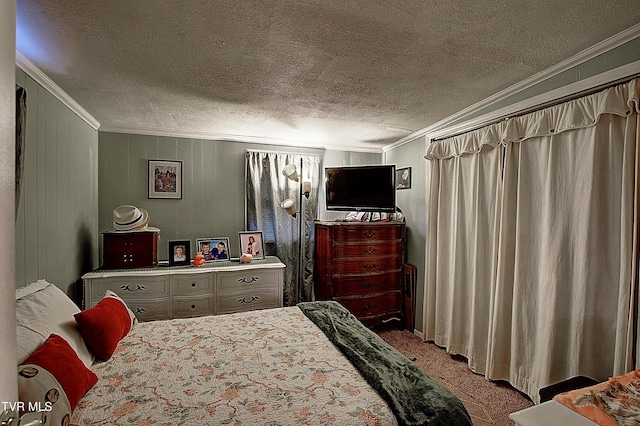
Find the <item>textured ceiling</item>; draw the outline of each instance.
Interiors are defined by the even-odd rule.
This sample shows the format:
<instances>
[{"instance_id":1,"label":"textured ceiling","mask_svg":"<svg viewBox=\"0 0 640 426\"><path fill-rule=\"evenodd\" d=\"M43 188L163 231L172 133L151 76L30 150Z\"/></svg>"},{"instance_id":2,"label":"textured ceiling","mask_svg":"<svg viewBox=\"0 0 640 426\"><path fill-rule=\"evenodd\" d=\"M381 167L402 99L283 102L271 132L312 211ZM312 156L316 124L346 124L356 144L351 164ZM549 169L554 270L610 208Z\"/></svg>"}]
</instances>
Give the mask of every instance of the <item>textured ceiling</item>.
<instances>
[{"instance_id":1,"label":"textured ceiling","mask_svg":"<svg viewBox=\"0 0 640 426\"><path fill-rule=\"evenodd\" d=\"M101 130L186 134L213 139L287 141L292 144L335 149L380 149L557 63L640 22L638 0L538 0L449 0L364 0L286 1L124 0L94 1L62 0L17 0L17 49L101 123Z\"/></svg>"}]
</instances>

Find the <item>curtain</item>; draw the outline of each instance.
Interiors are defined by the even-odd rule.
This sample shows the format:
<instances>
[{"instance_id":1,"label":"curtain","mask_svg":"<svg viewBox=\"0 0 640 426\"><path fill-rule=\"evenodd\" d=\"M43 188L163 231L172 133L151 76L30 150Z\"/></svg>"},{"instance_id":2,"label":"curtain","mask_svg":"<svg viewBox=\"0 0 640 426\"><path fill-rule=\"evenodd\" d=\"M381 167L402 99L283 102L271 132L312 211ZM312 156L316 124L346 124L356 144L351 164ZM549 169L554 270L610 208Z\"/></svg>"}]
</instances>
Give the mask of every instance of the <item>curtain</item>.
<instances>
[{"instance_id":1,"label":"curtain","mask_svg":"<svg viewBox=\"0 0 640 426\"><path fill-rule=\"evenodd\" d=\"M433 162L429 214L428 265L435 270L428 273L426 283L429 297L425 297L425 337L469 358L470 367L490 379L506 380L538 403L540 388L579 374L602 380L633 368L637 290L637 149L639 130L638 79L627 84L505 121L465 135L433 143L425 156ZM488 176L495 176L496 167L501 175L495 180L459 176L479 176L477 169ZM494 151L505 161L501 169L499 160L487 160ZM469 168L468 172L449 173L456 168ZM437 198L432 191L452 192ZM472 303L479 296L482 303ZM444 204L443 197L453 201Z\"/></svg>"},{"instance_id":2,"label":"curtain","mask_svg":"<svg viewBox=\"0 0 640 426\"><path fill-rule=\"evenodd\" d=\"M454 152L431 152L432 166L428 227L429 243L426 262L427 274L425 300L429 306L424 309L426 322L424 329L427 339L447 348L451 352L464 355L473 371L482 370L486 361L489 312L492 286L495 280L496 223L502 165L502 147L486 142L487 134L478 132L473 135L472 152L462 152L459 138L452 140L445 148L455 148ZM446 157L442 161L437 156Z\"/></svg>"},{"instance_id":3,"label":"curtain","mask_svg":"<svg viewBox=\"0 0 640 426\"><path fill-rule=\"evenodd\" d=\"M246 150L246 229L252 231L262 231L266 254L277 256L287 266L284 271L284 306L290 306L299 302L313 300L314 223L318 210L318 186L320 181L321 159L318 155L305 155L264 151ZM292 181L282 174L282 170L286 164L295 164L300 175L300 161L302 160L302 175L299 182ZM287 198L295 200L299 212L294 219L279 204ZM304 181L311 181L311 190L309 198L299 199L299 186ZM302 248L302 259L299 263L299 241ZM302 269L302 282L299 283L300 270L299 265ZM300 236L300 224L302 220L302 236Z\"/></svg>"},{"instance_id":4,"label":"curtain","mask_svg":"<svg viewBox=\"0 0 640 426\"><path fill-rule=\"evenodd\" d=\"M17 219L21 189L21 183L24 165L25 134L26 132L26 114L27 110L26 101L26 90L20 86L16 85L16 123L15 156L15 215Z\"/></svg>"}]
</instances>

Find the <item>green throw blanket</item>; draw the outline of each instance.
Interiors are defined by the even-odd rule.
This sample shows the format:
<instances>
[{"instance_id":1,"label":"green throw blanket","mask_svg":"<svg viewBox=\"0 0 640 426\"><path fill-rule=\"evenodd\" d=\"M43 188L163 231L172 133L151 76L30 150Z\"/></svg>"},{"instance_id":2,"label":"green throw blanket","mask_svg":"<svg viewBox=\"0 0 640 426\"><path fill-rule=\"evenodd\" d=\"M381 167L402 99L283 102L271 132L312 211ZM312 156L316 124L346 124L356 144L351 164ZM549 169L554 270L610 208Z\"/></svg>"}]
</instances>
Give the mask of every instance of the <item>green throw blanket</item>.
<instances>
[{"instance_id":1,"label":"green throw blanket","mask_svg":"<svg viewBox=\"0 0 640 426\"><path fill-rule=\"evenodd\" d=\"M400 425L472 425L471 418L460 400L448 390L432 379L417 366L374 333L362 325L346 308L334 301L300 302L298 306L308 318L312 320L342 352L359 371L367 381L386 401L394 413Z\"/></svg>"}]
</instances>

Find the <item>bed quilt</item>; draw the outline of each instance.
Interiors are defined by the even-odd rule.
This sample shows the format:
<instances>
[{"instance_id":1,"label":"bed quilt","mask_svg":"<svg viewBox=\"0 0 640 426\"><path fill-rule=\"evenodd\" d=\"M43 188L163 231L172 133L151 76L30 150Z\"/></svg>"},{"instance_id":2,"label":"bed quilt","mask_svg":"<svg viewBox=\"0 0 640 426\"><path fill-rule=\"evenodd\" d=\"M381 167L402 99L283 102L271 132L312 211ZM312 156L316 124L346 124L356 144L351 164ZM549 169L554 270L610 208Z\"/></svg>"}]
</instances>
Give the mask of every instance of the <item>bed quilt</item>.
<instances>
[{"instance_id":1,"label":"bed quilt","mask_svg":"<svg viewBox=\"0 0 640 426\"><path fill-rule=\"evenodd\" d=\"M260 311L188 319L140 323L123 339L110 361L94 364L92 369L100 380L82 399L72 415L71 425L276 425L394 425L398 422L387 404L317 327L296 306Z\"/></svg>"}]
</instances>

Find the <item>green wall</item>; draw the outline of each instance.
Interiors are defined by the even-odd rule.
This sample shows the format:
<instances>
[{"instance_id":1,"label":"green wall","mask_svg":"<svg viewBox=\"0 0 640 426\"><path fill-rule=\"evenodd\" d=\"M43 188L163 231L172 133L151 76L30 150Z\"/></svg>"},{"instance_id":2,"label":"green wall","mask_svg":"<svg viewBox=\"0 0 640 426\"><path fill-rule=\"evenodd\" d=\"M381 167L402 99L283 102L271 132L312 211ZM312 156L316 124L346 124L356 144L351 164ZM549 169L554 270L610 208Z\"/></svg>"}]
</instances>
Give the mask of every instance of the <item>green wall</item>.
<instances>
[{"instance_id":1,"label":"green wall","mask_svg":"<svg viewBox=\"0 0 640 426\"><path fill-rule=\"evenodd\" d=\"M325 165L348 164L372 164L381 162L381 153L360 153L297 148L288 146L130 134L99 132L99 233L112 229L112 209L123 204L131 204L148 210L150 217L150 225L161 229L161 241L158 254L160 260L168 259L168 241L178 239L191 241L193 247L197 238L218 237L230 237L231 255L236 257L238 252L238 232L244 230L245 216L245 153L247 149L316 154L321 156ZM183 164L183 196L182 200L148 199L147 174L148 160L180 160ZM321 210L318 217L324 219L329 218L329 214Z\"/></svg>"},{"instance_id":2,"label":"green wall","mask_svg":"<svg viewBox=\"0 0 640 426\"><path fill-rule=\"evenodd\" d=\"M79 302L80 276L97 266L98 252L98 182L97 178L98 160L98 132L22 71L16 67L16 83L27 90L27 105L25 155L22 188L16 224L16 289L39 279L46 279L56 285Z\"/></svg>"},{"instance_id":3,"label":"green wall","mask_svg":"<svg viewBox=\"0 0 640 426\"><path fill-rule=\"evenodd\" d=\"M397 168L411 167L411 189L397 190L397 205L405 216L407 229L406 259L409 264L416 266L417 270L416 291L416 303L415 330L422 330L425 268L426 214L426 203L427 189L426 184L430 168L428 162L424 159L425 149L425 138L421 137L386 152L384 156L384 162L388 164L395 164Z\"/></svg>"}]
</instances>

